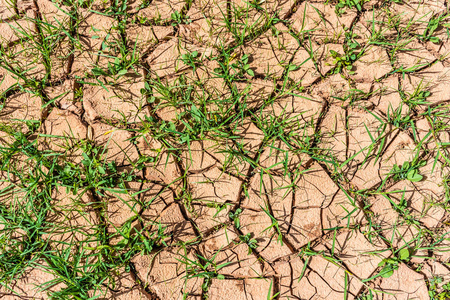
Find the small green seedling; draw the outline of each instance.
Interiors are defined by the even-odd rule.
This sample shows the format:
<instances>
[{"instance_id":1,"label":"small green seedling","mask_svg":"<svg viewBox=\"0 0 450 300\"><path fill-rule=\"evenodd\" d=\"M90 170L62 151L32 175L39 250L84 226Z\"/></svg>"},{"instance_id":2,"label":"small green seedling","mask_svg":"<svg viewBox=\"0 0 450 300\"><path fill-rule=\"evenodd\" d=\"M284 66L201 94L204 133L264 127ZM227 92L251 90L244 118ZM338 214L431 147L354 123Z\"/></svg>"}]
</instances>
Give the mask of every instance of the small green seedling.
<instances>
[{"instance_id":1,"label":"small green seedling","mask_svg":"<svg viewBox=\"0 0 450 300\"><path fill-rule=\"evenodd\" d=\"M242 75L247 74L253 77L254 75L254 73L252 69L250 69L250 64L248 63L249 57L246 53L245 55L243 55L241 59L236 63L231 64L231 67L239 72L237 73Z\"/></svg>"},{"instance_id":2,"label":"small green seedling","mask_svg":"<svg viewBox=\"0 0 450 300\"><path fill-rule=\"evenodd\" d=\"M175 12L171 14L171 20L173 21L171 24L171 26L177 26L181 24L190 24L192 21L189 17L182 15L180 12L176 11Z\"/></svg>"},{"instance_id":3,"label":"small green seedling","mask_svg":"<svg viewBox=\"0 0 450 300\"><path fill-rule=\"evenodd\" d=\"M403 105L399 105L395 110L390 104L387 111L387 122L390 124L394 125L394 126L403 130L407 130L412 127L413 127L414 121L411 117L410 115L405 115L404 112Z\"/></svg>"},{"instance_id":4,"label":"small green seedling","mask_svg":"<svg viewBox=\"0 0 450 300\"><path fill-rule=\"evenodd\" d=\"M441 277L434 277L428 281L428 285L429 295L431 300L445 300L450 299L450 283L448 283L441 285L444 279Z\"/></svg>"},{"instance_id":5,"label":"small green seedling","mask_svg":"<svg viewBox=\"0 0 450 300\"><path fill-rule=\"evenodd\" d=\"M411 257L410 250L407 248L403 248L397 252L397 257L393 257L384 259L378 264L379 267L383 267L376 277L380 276L384 278L388 278L392 276L395 270L399 269L399 263L409 261L410 257Z\"/></svg>"},{"instance_id":6,"label":"small green seedling","mask_svg":"<svg viewBox=\"0 0 450 300\"><path fill-rule=\"evenodd\" d=\"M224 78L227 82L231 82L235 80L239 80L244 79L246 74L252 77L254 76L254 71L250 67L249 60L249 56L246 54L242 56L239 60L235 61L235 54L230 55L226 53L224 61L222 61L217 58L212 58L219 63L220 67L215 68L214 71L215 75L221 78Z\"/></svg>"},{"instance_id":7,"label":"small green seedling","mask_svg":"<svg viewBox=\"0 0 450 300\"><path fill-rule=\"evenodd\" d=\"M229 216L231 220L232 219L234 223L234 226L238 229L240 229L240 224L239 215L241 214L242 210L243 209L239 208L234 212L229 212Z\"/></svg>"},{"instance_id":8,"label":"small green seedling","mask_svg":"<svg viewBox=\"0 0 450 300\"><path fill-rule=\"evenodd\" d=\"M198 51L193 51L192 53L188 54L183 54L181 58L181 59L184 64L189 66L193 68L193 72L195 72L198 61L199 63L198 56L199 55Z\"/></svg>"},{"instance_id":9,"label":"small green seedling","mask_svg":"<svg viewBox=\"0 0 450 300\"><path fill-rule=\"evenodd\" d=\"M405 103L412 109L416 108L417 105L428 105L429 103L427 100L428 97L431 96L431 92L426 90L416 90L409 98L405 100Z\"/></svg>"},{"instance_id":10,"label":"small green seedling","mask_svg":"<svg viewBox=\"0 0 450 300\"><path fill-rule=\"evenodd\" d=\"M270 300L277 299L280 294L280 292L278 292L273 295L272 294L273 285L273 281L271 280L268 293L267 296L267 300Z\"/></svg>"},{"instance_id":11,"label":"small green seedling","mask_svg":"<svg viewBox=\"0 0 450 300\"><path fill-rule=\"evenodd\" d=\"M253 251L254 250L258 247L258 243L257 243L256 239L252 238L250 233L249 233L245 235L240 235L239 237L240 241L247 244L249 248L248 252L249 256Z\"/></svg>"},{"instance_id":12,"label":"small green seedling","mask_svg":"<svg viewBox=\"0 0 450 300\"><path fill-rule=\"evenodd\" d=\"M426 161L422 160L417 163L413 164L415 163L406 162L402 165L398 166L397 164L394 164L392 171L391 169L391 174L394 174L393 179L397 181L400 180L404 180L406 179L412 182L418 182L422 180L424 176L420 174L418 169L426 165Z\"/></svg>"},{"instance_id":13,"label":"small green seedling","mask_svg":"<svg viewBox=\"0 0 450 300\"><path fill-rule=\"evenodd\" d=\"M204 280L202 287L203 291L207 291L209 285L214 278L222 280L225 279L224 275L218 273L219 270L232 263L233 262L226 262L219 265L215 262L216 256L220 253L221 249L220 249L209 259L196 253L197 260L190 259L185 255L182 256L183 259L176 259L182 264L186 265L186 275L183 277L187 280L193 278L203 278Z\"/></svg>"},{"instance_id":14,"label":"small green seedling","mask_svg":"<svg viewBox=\"0 0 450 300\"><path fill-rule=\"evenodd\" d=\"M371 300L375 299L375 298L374 294L370 288L368 292L365 292L360 295L355 299L357 300Z\"/></svg>"},{"instance_id":15,"label":"small green seedling","mask_svg":"<svg viewBox=\"0 0 450 300\"><path fill-rule=\"evenodd\" d=\"M360 11L362 10L362 6L366 0L339 0L339 1L336 5L335 10L337 15L339 16L345 13L346 9L352 9L356 8L359 12Z\"/></svg>"},{"instance_id":16,"label":"small green seedling","mask_svg":"<svg viewBox=\"0 0 450 300\"><path fill-rule=\"evenodd\" d=\"M441 25L442 20L443 20L449 16L445 14L444 15L432 17L428 23L426 28L423 33L417 36L420 40L424 42L429 41L436 44L440 43L440 38L435 36L433 36L435 32Z\"/></svg>"},{"instance_id":17,"label":"small green seedling","mask_svg":"<svg viewBox=\"0 0 450 300\"><path fill-rule=\"evenodd\" d=\"M149 83L147 82L144 83L144 88L142 88L141 87L140 92L144 97L145 95L148 103L153 103L156 101L156 97L153 96L153 91Z\"/></svg>"},{"instance_id":18,"label":"small green seedling","mask_svg":"<svg viewBox=\"0 0 450 300\"><path fill-rule=\"evenodd\" d=\"M357 59L357 55L354 53L349 54L351 55L342 55L334 50L330 50L330 54L334 59L333 65L334 63L335 67L333 71L333 74L337 74L341 72L345 69L349 70L349 71L353 69L352 63Z\"/></svg>"},{"instance_id":19,"label":"small green seedling","mask_svg":"<svg viewBox=\"0 0 450 300\"><path fill-rule=\"evenodd\" d=\"M274 235L275 233L277 236L277 240L282 246L283 244L283 235L278 221L272 214L268 206L266 207L260 206L261 208L271 220L271 225L264 229L263 232L268 231L274 229L275 231Z\"/></svg>"}]
</instances>

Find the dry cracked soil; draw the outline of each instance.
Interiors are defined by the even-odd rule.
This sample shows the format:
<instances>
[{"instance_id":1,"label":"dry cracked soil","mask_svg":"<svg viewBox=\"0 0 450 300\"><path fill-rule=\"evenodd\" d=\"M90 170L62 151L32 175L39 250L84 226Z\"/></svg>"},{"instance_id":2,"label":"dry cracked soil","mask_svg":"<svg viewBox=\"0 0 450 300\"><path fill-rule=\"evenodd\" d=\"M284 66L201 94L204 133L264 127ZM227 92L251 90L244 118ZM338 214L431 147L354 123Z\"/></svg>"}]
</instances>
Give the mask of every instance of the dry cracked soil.
<instances>
[{"instance_id":1,"label":"dry cracked soil","mask_svg":"<svg viewBox=\"0 0 450 300\"><path fill-rule=\"evenodd\" d=\"M0 0L0 299L148 299L171 300L356 299L450 299L450 133L450 3L444 0L9 0Z\"/></svg>"}]
</instances>

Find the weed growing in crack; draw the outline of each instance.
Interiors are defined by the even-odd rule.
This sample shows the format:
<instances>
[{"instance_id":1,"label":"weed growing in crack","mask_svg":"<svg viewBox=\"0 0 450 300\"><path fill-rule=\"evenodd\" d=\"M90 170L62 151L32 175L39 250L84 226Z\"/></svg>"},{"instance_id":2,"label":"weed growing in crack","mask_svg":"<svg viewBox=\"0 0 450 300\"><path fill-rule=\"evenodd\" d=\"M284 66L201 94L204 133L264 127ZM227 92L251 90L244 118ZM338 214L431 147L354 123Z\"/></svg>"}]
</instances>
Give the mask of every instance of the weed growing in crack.
<instances>
[{"instance_id":1,"label":"weed growing in crack","mask_svg":"<svg viewBox=\"0 0 450 300\"><path fill-rule=\"evenodd\" d=\"M394 273L394 271L398 269L399 266L398 266L400 262L404 262L409 260L410 258L410 253L408 248L402 248L404 249L400 249L397 253L397 257L394 257L382 260L382 262L380 262L379 267L382 267L381 271L376 275L376 277L381 276L379 277L387 278L391 277Z\"/></svg>"},{"instance_id":2,"label":"weed growing in crack","mask_svg":"<svg viewBox=\"0 0 450 300\"><path fill-rule=\"evenodd\" d=\"M421 161L405 162L404 164L399 166L395 164L392 169L391 172L393 180L397 181L406 179L412 182L416 182L420 181L424 178L423 177L419 172L419 168L425 166L427 162L423 160Z\"/></svg>"},{"instance_id":3,"label":"weed growing in crack","mask_svg":"<svg viewBox=\"0 0 450 300\"><path fill-rule=\"evenodd\" d=\"M186 280L193 278L203 278L204 282L202 285L202 290L207 291L212 279L216 278L219 279L225 279L224 275L218 273L219 270L232 263L230 262L226 262L222 264L218 265L215 261L216 257L220 253L221 249L220 249L209 259L206 258L196 253L197 259L190 259L188 256L184 255L182 257L179 261L186 266L186 274L185 276Z\"/></svg>"},{"instance_id":4,"label":"weed growing in crack","mask_svg":"<svg viewBox=\"0 0 450 300\"><path fill-rule=\"evenodd\" d=\"M428 281L430 299L435 300L441 300L446 299L450 297L450 285L449 283L443 284L443 278L441 277L434 277Z\"/></svg>"},{"instance_id":5,"label":"weed growing in crack","mask_svg":"<svg viewBox=\"0 0 450 300\"><path fill-rule=\"evenodd\" d=\"M418 39L424 42L429 41L436 44L440 42L440 41L439 37L433 36L433 35L438 28L443 25L442 22L443 20L447 19L449 15L448 14L444 14L439 16L434 16L429 20L426 28L421 35L418 35ZM445 23L444 26L446 25Z\"/></svg>"},{"instance_id":6,"label":"weed growing in crack","mask_svg":"<svg viewBox=\"0 0 450 300\"><path fill-rule=\"evenodd\" d=\"M177 26L181 24L188 24L192 22L189 18L177 11L175 11L175 12L171 14L171 19L172 21L171 26Z\"/></svg>"},{"instance_id":7,"label":"weed growing in crack","mask_svg":"<svg viewBox=\"0 0 450 300\"><path fill-rule=\"evenodd\" d=\"M352 9L356 8L358 10L356 11L361 11L364 3L367 0L339 0L337 4L335 9L338 16L343 14L344 12L345 14L346 9Z\"/></svg>"},{"instance_id":8,"label":"weed growing in crack","mask_svg":"<svg viewBox=\"0 0 450 300\"><path fill-rule=\"evenodd\" d=\"M239 237L240 241L248 245L248 255L249 255L255 250L258 248L258 244L257 240L251 237L251 233L247 233L249 234L241 235Z\"/></svg>"}]
</instances>

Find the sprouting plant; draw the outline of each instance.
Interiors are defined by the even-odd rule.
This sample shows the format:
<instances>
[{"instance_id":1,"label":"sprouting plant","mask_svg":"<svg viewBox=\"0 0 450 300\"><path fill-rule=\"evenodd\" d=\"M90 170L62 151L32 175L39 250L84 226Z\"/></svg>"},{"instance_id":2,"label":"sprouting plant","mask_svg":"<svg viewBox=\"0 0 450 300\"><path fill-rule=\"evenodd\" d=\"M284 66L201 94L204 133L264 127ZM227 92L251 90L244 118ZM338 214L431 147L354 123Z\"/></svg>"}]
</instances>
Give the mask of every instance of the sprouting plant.
<instances>
[{"instance_id":1,"label":"sprouting plant","mask_svg":"<svg viewBox=\"0 0 450 300\"><path fill-rule=\"evenodd\" d=\"M249 57L247 54L245 54L235 63L233 63L232 62L231 67L235 73L241 75L239 76L244 76L242 75L247 74L253 77L254 76L254 72L253 71L250 67L250 64L248 63Z\"/></svg>"},{"instance_id":2,"label":"sprouting plant","mask_svg":"<svg viewBox=\"0 0 450 300\"><path fill-rule=\"evenodd\" d=\"M132 70L136 70L134 66L139 61L139 56L137 50L137 40L135 43L133 48L131 49L127 47L125 42L121 38L110 40L102 43L104 49L110 49L116 53L117 53L117 56L101 55L109 59L106 69L96 66L91 69L92 74L96 76L110 76L117 79L128 73L130 69Z\"/></svg>"},{"instance_id":3,"label":"sprouting plant","mask_svg":"<svg viewBox=\"0 0 450 300\"><path fill-rule=\"evenodd\" d=\"M195 72L198 62L199 64L198 53L199 55L198 51L193 51L192 53L184 54L181 57L182 62L187 65L193 68L193 72Z\"/></svg>"},{"instance_id":4,"label":"sprouting plant","mask_svg":"<svg viewBox=\"0 0 450 300\"><path fill-rule=\"evenodd\" d=\"M99 76L100 75L108 76L109 75L119 75L119 76L123 75L127 73L127 69L123 67L121 63L119 58L114 58L116 59L112 62L108 62L107 68L108 69L104 70L98 67L95 67L91 70L93 75Z\"/></svg>"},{"instance_id":5,"label":"sprouting plant","mask_svg":"<svg viewBox=\"0 0 450 300\"><path fill-rule=\"evenodd\" d=\"M248 245L249 248L248 253L249 254L251 254L258 246L257 240L253 238L251 238L251 234L249 233L245 234L247 235L240 235L239 237L240 241Z\"/></svg>"},{"instance_id":6,"label":"sprouting plant","mask_svg":"<svg viewBox=\"0 0 450 300\"><path fill-rule=\"evenodd\" d=\"M269 207L266 207L260 206L261 208L271 220L271 225L263 230L263 232L270 230L273 228L274 228L277 235L277 240L282 246L283 244L283 235L279 226L279 222L278 221L272 214L269 209Z\"/></svg>"},{"instance_id":7,"label":"sprouting plant","mask_svg":"<svg viewBox=\"0 0 450 300\"><path fill-rule=\"evenodd\" d=\"M254 76L254 72L250 67L249 60L249 56L245 54L239 60L235 61L236 53L231 54L224 51L223 57L215 57L211 59L218 61L219 67L215 68L214 71L215 75L226 80L226 81L230 83L236 80L240 80L244 78L246 74L251 75L249 76Z\"/></svg>"},{"instance_id":8,"label":"sprouting plant","mask_svg":"<svg viewBox=\"0 0 450 300\"><path fill-rule=\"evenodd\" d=\"M343 46L344 50L344 54L339 53L333 50L330 50L331 57L334 58L332 65L334 65L333 74L337 74L342 72L343 70L347 70L350 75L354 74L354 71L351 71L353 67L352 65L358 58L364 54L364 49L358 52L358 50L361 46L357 39L357 35L351 31L347 31L349 32L345 32L345 42Z\"/></svg>"},{"instance_id":9,"label":"sprouting plant","mask_svg":"<svg viewBox=\"0 0 450 300\"><path fill-rule=\"evenodd\" d=\"M354 53L341 55L341 54L333 50L330 50L330 54L334 59L333 65L335 65L335 68L334 68L332 73L337 74L341 72L345 69L349 70L349 71L353 69L352 63L357 59L357 55Z\"/></svg>"},{"instance_id":10,"label":"sprouting plant","mask_svg":"<svg viewBox=\"0 0 450 300\"><path fill-rule=\"evenodd\" d=\"M433 16L429 21L426 28L423 32L423 33L416 36L422 41L430 41L434 43L439 43L440 41L439 37L433 36L433 35L437 29L441 26L441 22L446 18L448 17L447 13L439 16Z\"/></svg>"},{"instance_id":11,"label":"sprouting plant","mask_svg":"<svg viewBox=\"0 0 450 300\"><path fill-rule=\"evenodd\" d=\"M144 88L142 88L140 89L140 93L144 96L146 96L146 99L148 103L153 103L157 100L156 99L153 95L153 91L149 83L146 81L144 84Z\"/></svg>"},{"instance_id":12,"label":"sprouting plant","mask_svg":"<svg viewBox=\"0 0 450 300\"><path fill-rule=\"evenodd\" d=\"M239 208L234 212L229 212L229 216L231 220L232 219L234 223L234 225L238 230L240 227L240 223L239 216L242 212L242 210L243 209Z\"/></svg>"},{"instance_id":13,"label":"sprouting plant","mask_svg":"<svg viewBox=\"0 0 450 300\"><path fill-rule=\"evenodd\" d=\"M394 125L394 126L403 130L406 130L414 126L414 121L409 114L405 114L404 112L403 105L401 104L395 109L391 106L393 105L389 105L387 112L387 122L390 124Z\"/></svg>"},{"instance_id":14,"label":"sprouting plant","mask_svg":"<svg viewBox=\"0 0 450 300\"><path fill-rule=\"evenodd\" d=\"M362 6L366 0L339 0L337 4L336 5L335 10L337 15L342 15L346 10L347 9L351 9L355 8L359 11L363 10L362 9Z\"/></svg>"},{"instance_id":15,"label":"sprouting plant","mask_svg":"<svg viewBox=\"0 0 450 300\"><path fill-rule=\"evenodd\" d=\"M274 283L273 280L271 280L267 296L267 300L272 300L277 299L280 294L280 292L278 292L273 295L272 296L273 284Z\"/></svg>"},{"instance_id":16,"label":"sprouting plant","mask_svg":"<svg viewBox=\"0 0 450 300\"><path fill-rule=\"evenodd\" d=\"M187 255L182 255L183 259L176 259L180 262L186 266L186 274L185 276L186 280L193 278L203 278L204 282L202 285L202 289L206 291L211 282L211 280L215 278L220 279L225 279L224 275L218 273L219 270L233 262L226 262L219 265L215 262L216 256L220 253L221 249L219 249L210 259L206 258L202 255L196 254L197 260L190 259Z\"/></svg>"},{"instance_id":17,"label":"sprouting plant","mask_svg":"<svg viewBox=\"0 0 450 300\"><path fill-rule=\"evenodd\" d=\"M147 7L151 4L152 1L150 0L141 0L142 3L140 4L139 8L142 9L146 8Z\"/></svg>"},{"instance_id":18,"label":"sprouting plant","mask_svg":"<svg viewBox=\"0 0 450 300\"><path fill-rule=\"evenodd\" d=\"M377 266L382 267L381 271L376 275L374 276L376 277L380 276L384 278L388 278L392 276L395 270L399 269L399 263L402 262L407 262L410 258L411 257L410 250L407 248L403 248L396 252L397 256L396 257L392 257L384 259Z\"/></svg>"},{"instance_id":19,"label":"sprouting plant","mask_svg":"<svg viewBox=\"0 0 450 300\"><path fill-rule=\"evenodd\" d=\"M187 16L183 15L179 12L178 11L174 11L171 15L171 19L172 21L171 26L176 26L182 24L189 24L193 21Z\"/></svg>"},{"instance_id":20,"label":"sprouting plant","mask_svg":"<svg viewBox=\"0 0 450 300\"><path fill-rule=\"evenodd\" d=\"M359 295L356 299L357 300L373 300L375 297L373 292L371 291L373 290L369 290L369 291L363 293Z\"/></svg>"},{"instance_id":21,"label":"sprouting plant","mask_svg":"<svg viewBox=\"0 0 450 300\"><path fill-rule=\"evenodd\" d=\"M416 160L412 162L406 162L402 165L398 166L397 164L394 164L393 168L390 173L391 174L393 175L393 179L397 181L406 179L412 182L417 182L422 180L424 176L419 173L419 168L425 166L427 161L423 160L419 161Z\"/></svg>"},{"instance_id":22,"label":"sprouting plant","mask_svg":"<svg viewBox=\"0 0 450 300\"><path fill-rule=\"evenodd\" d=\"M382 195L387 199L388 199L391 204L398 213L402 215L405 219L409 219L410 217L410 213L408 209L408 202L406 197L405 196L406 191L404 190L402 193L400 201L397 202L392 200L388 195Z\"/></svg>"},{"instance_id":23,"label":"sprouting plant","mask_svg":"<svg viewBox=\"0 0 450 300\"><path fill-rule=\"evenodd\" d=\"M448 283L442 284L444 278L440 277L433 277L432 279L428 280L427 285L428 283L428 292L431 300L445 300L450 298L450 283Z\"/></svg>"},{"instance_id":24,"label":"sprouting plant","mask_svg":"<svg viewBox=\"0 0 450 300\"><path fill-rule=\"evenodd\" d=\"M420 91L420 92L416 94L418 95L414 94L413 94L409 100L410 101L414 100L415 105L423 104L427 104L426 100L431 94L431 92L429 91Z\"/></svg>"},{"instance_id":25,"label":"sprouting plant","mask_svg":"<svg viewBox=\"0 0 450 300\"><path fill-rule=\"evenodd\" d=\"M406 95L404 97L404 103L406 104L412 109L416 108L419 105L428 105L429 103L426 99L431 96L431 92L427 90L425 90L422 84L422 82L420 82L420 83L417 87L412 94Z\"/></svg>"},{"instance_id":26,"label":"sprouting plant","mask_svg":"<svg viewBox=\"0 0 450 300\"><path fill-rule=\"evenodd\" d=\"M166 245L164 241L167 237L165 233L166 227L159 223L155 225L158 229L154 231L150 232L144 229L137 231L132 227L132 223L137 218L131 218L123 224L120 228L117 228L117 234L114 234L118 237L121 237L121 240L115 244L113 248L117 251L127 251L133 254L139 253L141 255L149 255L154 249L159 247L162 245Z\"/></svg>"}]
</instances>

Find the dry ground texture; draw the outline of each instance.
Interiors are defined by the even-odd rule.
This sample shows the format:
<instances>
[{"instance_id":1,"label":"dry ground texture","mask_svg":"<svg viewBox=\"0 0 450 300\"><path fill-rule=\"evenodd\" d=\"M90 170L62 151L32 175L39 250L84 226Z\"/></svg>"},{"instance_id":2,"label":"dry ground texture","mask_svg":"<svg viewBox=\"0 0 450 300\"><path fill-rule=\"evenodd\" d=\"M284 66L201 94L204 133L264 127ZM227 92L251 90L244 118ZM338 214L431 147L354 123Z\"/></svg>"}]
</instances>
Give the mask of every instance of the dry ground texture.
<instances>
[{"instance_id":1,"label":"dry ground texture","mask_svg":"<svg viewBox=\"0 0 450 300\"><path fill-rule=\"evenodd\" d=\"M210 299L284 299L450 299L450 100L450 3L442 0L81 0L0 0L0 299Z\"/></svg>"}]
</instances>

